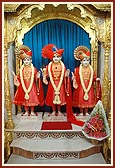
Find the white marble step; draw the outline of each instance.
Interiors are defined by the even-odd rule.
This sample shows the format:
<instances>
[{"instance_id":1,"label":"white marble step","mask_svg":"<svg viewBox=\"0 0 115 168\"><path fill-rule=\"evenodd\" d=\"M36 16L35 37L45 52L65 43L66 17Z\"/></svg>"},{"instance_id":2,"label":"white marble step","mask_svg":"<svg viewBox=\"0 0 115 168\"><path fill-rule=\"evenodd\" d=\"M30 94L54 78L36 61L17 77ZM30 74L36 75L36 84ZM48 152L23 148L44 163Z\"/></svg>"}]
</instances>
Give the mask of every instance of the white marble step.
<instances>
[{"instance_id":1,"label":"white marble step","mask_svg":"<svg viewBox=\"0 0 115 168\"><path fill-rule=\"evenodd\" d=\"M52 139L46 139L38 140L30 139L26 140L22 138L14 139L10 146L12 147L13 151L14 154L18 154L27 158L36 159L71 159L75 158L77 159L81 158L86 157L95 153L99 153L101 150L102 144L94 145L88 140L84 138L70 139L56 139L50 140Z\"/></svg>"},{"instance_id":2,"label":"white marble step","mask_svg":"<svg viewBox=\"0 0 115 168\"><path fill-rule=\"evenodd\" d=\"M46 160L42 159L41 160L31 159L25 158L21 156L12 154L6 164L3 165L7 166L5 165L12 166L10 165L14 166L17 165L17 166L21 165L20 166L24 165L25 167L25 165L40 166L40 165L45 166L51 166L49 165L54 166L52 165L57 166L57 165L60 166L69 166L67 165L76 166L89 166L87 165L94 166L98 165L103 166L107 166L105 165L109 166L105 161L101 153L96 153L98 154L94 154L85 158L77 159L64 159L60 160L59 158L59 160L47 159Z\"/></svg>"},{"instance_id":3,"label":"white marble step","mask_svg":"<svg viewBox=\"0 0 115 168\"><path fill-rule=\"evenodd\" d=\"M83 136L82 135L81 130L82 132L82 127L72 124L72 130L41 130L42 123L45 121L40 119L33 120L35 119L29 117L25 120L19 120L14 129L14 139L10 145L13 149L13 153L16 154L20 155L26 158L37 159L51 159L49 158L56 159L65 159L65 158L69 159L86 157L95 153L99 153L101 149L101 144L100 144L96 146L89 142L91 141L87 139Z\"/></svg>"},{"instance_id":4,"label":"white marble step","mask_svg":"<svg viewBox=\"0 0 115 168\"><path fill-rule=\"evenodd\" d=\"M82 133L81 134L82 127L72 124L72 130L41 130L42 124L42 123L46 121L39 119L34 120L33 116L32 118L30 117L26 117L29 119L23 120L18 120L14 129L14 139L16 138L20 138L39 139L50 138L48 139L56 138L60 138L64 139L65 138L69 138L84 137Z\"/></svg>"},{"instance_id":5,"label":"white marble step","mask_svg":"<svg viewBox=\"0 0 115 168\"><path fill-rule=\"evenodd\" d=\"M72 140L74 139L68 139L62 140L58 139L57 141L57 139L51 140L43 140L45 139L39 140L29 139L28 141L22 138L20 138L13 140L13 141L10 146L12 147L16 147L21 148L25 150L38 152L39 151L45 151L49 152L54 151L81 151L92 147L95 145L93 145L86 139L80 138Z\"/></svg>"},{"instance_id":6,"label":"white marble step","mask_svg":"<svg viewBox=\"0 0 115 168\"><path fill-rule=\"evenodd\" d=\"M31 139L41 139L48 138L46 139L59 138L63 139L68 138L77 138L82 137L80 138L84 137L84 136L81 131L82 131L82 127L72 124L72 130L41 130L42 124L43 121L39 120L26 120L24 121L22 120L15 126L14 131L14 139L19 138L28 139L26 138Z\"/></svg>"},{"instance_id":7,"label":"white marble step","mask_svg":"<svg viewBox=\"0 0 115 168\"><path fill-rule=\"evenodd\" d=\"M13 147L15 147L23 149L28 151L41 152L45 151L49 152L54 151L52 152L63 151L80 151L88 149L96 145L91 144L90 141L84 138L80 139L82 138L72 139L55 139L51 140L47 139L37 140L32 139L26 140L22 138L18 138L18 139L13 140L10 146Z\"/></svg>"}]
</instances>

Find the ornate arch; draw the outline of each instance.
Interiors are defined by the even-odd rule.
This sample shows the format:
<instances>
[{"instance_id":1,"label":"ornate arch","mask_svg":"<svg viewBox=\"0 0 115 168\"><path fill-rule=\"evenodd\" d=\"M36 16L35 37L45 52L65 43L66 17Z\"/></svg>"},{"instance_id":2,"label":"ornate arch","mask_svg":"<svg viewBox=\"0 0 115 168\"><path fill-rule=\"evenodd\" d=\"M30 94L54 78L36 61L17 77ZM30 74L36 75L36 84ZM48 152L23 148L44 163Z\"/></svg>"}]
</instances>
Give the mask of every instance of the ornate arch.
<instances>
[{"instance_id":1,"label":"ornate arch","mask_svg":"<svg viewBox=\"0 0 115 168\"><path fill-rule=\"evenodd\" d=\"M60 9L58 10L52 10L51 12L47 12L47 7L46 7L42 5L42 8L39 4L37 5L32 5L27 8L22 12L20 14L17 19L17 24L16 22L17 28L17 30L21 36L21 38L18 38L18 33L17 36L18 43L22 43L21 39L22 39L24 34L26 33L35 26L35 25L40 23L40 22L52 19L64 19L73 22L77 24L81 27L88 33L90 38L94 35L93 32L94 28L96 32L96 26L94 17L84 9L81 5L76 5L72 7L77 8L76 13L69 11L72 10L71 5L67 5L66 10L61 11ZM37 17L35 17L33 16L35 11L37 12L38 10L38 14ZM50 5L51 10L53 8L58 9L55 7L53 7L53 5ZM44 12L39 12L39 11L44 9L45 8Z\"/></svg>"},{"instance_id":2,"label":"ornate arch","mask_svg":"<svg viewBox=\"0 0 115 168\"><path fill-rule=\"evenodd\" d=\"M24 38L24 34L26 33L36 25L44 21L52 19L62 19L70 21L78 25L86 31L89 35L91 46L92 58L91 63L95 71L97 72L97 61L98 45L97 34L96 20L94 16L87 10L81 5L75 4L77 5L65 4L64 3L63 9L62 11L59 4L56 5L58 6L51 4L47 4L46 7L43 3L42 5L38 4L36 5L31 5L23 10L19 15L16 22L16 27L14 30L14 36L15 42L17 47L22 44L22 39ZM50 13L49 11L50 9Z\"/></svg>"}]
</instances>

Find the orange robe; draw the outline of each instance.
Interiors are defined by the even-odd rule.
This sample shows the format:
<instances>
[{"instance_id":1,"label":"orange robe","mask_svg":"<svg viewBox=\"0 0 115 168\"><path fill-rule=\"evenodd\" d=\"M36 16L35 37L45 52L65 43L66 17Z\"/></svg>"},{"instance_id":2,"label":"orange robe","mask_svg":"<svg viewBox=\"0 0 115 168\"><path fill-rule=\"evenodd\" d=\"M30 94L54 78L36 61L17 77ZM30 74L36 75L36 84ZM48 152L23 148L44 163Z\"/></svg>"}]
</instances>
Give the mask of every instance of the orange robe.
<instances>
[{"instance_id":1,"label":"orange robe","mask_svg":"<svg viewBox=\"0 0 115 168\"><path fill-rule=\"evenodd\" d=\"M60 94L59 94L61 102L60 105L65 105L66 103L66 108L67 118L68 122L70 122L77 125L82 126L84 125L84 122L76 119L74 115L73 116L72 103L72 93L70 79L69 77L65 77L65 75L64 75L62 83L60 90ZM51 70L52 77L56 86L58 86L59 83L62 70L61 64L59 62L58 64L52 63L51 67L50 68L50 72ZM54 107L52 106L54 106L53 102L55 94L54 93L54 89L51 83L51 81L49 81L48 89L46 97L46 102L45 100L46 105ZM47 76L49 76L48 71L48 65L46 68L46 72ZM64 67L64 71L66 71L65 65Z\"/></svg>"}]
</instances>

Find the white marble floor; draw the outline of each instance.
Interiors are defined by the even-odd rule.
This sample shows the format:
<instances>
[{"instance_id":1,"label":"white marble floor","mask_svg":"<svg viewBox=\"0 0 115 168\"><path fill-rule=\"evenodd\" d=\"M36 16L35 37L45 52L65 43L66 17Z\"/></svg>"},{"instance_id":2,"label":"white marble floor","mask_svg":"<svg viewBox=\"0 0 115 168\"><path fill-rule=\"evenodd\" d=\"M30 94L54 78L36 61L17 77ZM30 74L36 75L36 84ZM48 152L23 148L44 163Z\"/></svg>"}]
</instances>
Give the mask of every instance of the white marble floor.
<instances>
[{"instance_id":1,"label":"white marble floor","mask_svg":"<svg viewBox=\"0 0 115 168\"><path fill-rule=\"evenodd\" d=\"M37 117L35 116L21 116L21 114L19 114L16 116L14 116L14 120L16 127L15 125L14 131L36 131L41 130L42 122L45 121L51 121L49 122L56 121L67 121L67 120L66 116L48 116L48 115L47 111L44 115L45 116L42 116L42 112L39 112L38 116ZM72 124L72 130L82 131L80 130L83 128L74 124ZM85 121L87 118L87 114L86 116L82 116L83 115L79 116L76 116L78 120L79 119L83 121ZM63 131L62 129L61 131Z\"/></svg>"}]
</instances>

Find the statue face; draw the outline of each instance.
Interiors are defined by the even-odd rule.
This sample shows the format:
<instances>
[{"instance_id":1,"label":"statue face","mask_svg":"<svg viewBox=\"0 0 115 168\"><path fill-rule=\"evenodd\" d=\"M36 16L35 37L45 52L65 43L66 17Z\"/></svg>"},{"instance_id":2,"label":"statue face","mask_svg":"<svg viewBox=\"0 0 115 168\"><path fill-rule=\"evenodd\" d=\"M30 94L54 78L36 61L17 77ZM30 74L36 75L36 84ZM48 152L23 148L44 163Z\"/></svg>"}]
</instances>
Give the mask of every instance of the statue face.
<instances>
[{"instance_id":1,"label":"statue face","mask_svg":"<svg viewBox=\"0 0 115 168\"><path fill-rule=\"evenodd\" d=\"M62 57L58 57L58 55L56 54L54 54L53 61L56 63L60 61Z\"/></svg>"},{"instance_id":2,"label":"statue face","mask_svg":"<svg viewBox=\"0 0 115 168\"><path fill-rule=\"evenodd\" d=\"M31 58L24 58L23 62L25 66L26 65L27 66L31 64L32 61Z\"/></svg>"},{"instance_id":3,"label":"statue face","mask_svg":"<svg viewBox=\"0 0 115 168\"><path fill-rule=\"evenodd\" d=\"M87 67L90 63L90 59L86 57L81 61L81 64Z\"/></svg>"}]
</instances>

